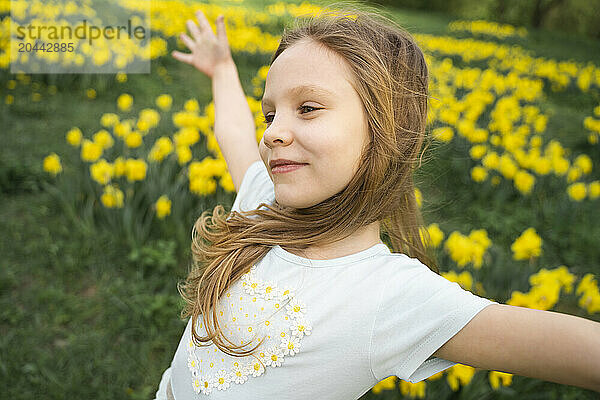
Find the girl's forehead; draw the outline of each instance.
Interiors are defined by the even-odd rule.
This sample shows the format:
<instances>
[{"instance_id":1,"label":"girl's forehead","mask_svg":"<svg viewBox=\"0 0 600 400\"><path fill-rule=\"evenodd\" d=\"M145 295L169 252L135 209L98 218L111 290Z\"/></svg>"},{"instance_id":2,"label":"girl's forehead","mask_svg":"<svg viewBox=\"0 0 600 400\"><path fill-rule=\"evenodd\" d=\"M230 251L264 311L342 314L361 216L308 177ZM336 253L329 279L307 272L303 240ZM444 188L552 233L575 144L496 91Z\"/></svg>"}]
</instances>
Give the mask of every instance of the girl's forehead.
<instances>
[{"instance_id":1,"label":"girl's forehead","mask_svg":"<svg viewBox=\"0 0 600 400\"><path fill-rule=\"evenodd\" d=\"M340 55L320 44L310 41L302 41L292 45L279 54L270 66L266 78L268 83L271 80L289 80L291 76L302 79L325 83L348 76L350 69L345 59Z\"/></svg>"},{"instance_id":2,"label":"girl's forehead","mask_svg":"<svg viewBox=\"0 0 600 400\"><path fill-rule=\"evenodd\" d=\"M284 50L271 64L266 77L262 105L272 105L281 98L295 98L309 95L320 99L334 101L347 96L351 96L354 89L352 74L345 61L341 56L324 46L313 41L300 41Z\"/></svg>"}]
</instances>

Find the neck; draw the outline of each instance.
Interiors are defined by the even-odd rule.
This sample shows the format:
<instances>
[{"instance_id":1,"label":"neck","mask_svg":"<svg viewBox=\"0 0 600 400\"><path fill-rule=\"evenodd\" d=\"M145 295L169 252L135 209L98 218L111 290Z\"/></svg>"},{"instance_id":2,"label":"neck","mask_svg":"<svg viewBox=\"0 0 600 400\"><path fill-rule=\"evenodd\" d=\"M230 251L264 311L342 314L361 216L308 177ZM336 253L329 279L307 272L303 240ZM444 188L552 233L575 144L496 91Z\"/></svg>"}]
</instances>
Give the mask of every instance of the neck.
<instances>
[{"instance_id":1,"label":"neck","mask_svg":"<svg viewBox=\"0 0 600 400\"><path fill-rule=\"evenodd\" d=\"M345 238L332 243L321 245L313 245L303 250L292 249L282 246L280 247L293 254L306 258L317 260L327 260L342 257L360 252L369 248L379 243L383 243L380 238L380 223L378 221L360 228L349 236Z\"/></svg>"}]
</instances>

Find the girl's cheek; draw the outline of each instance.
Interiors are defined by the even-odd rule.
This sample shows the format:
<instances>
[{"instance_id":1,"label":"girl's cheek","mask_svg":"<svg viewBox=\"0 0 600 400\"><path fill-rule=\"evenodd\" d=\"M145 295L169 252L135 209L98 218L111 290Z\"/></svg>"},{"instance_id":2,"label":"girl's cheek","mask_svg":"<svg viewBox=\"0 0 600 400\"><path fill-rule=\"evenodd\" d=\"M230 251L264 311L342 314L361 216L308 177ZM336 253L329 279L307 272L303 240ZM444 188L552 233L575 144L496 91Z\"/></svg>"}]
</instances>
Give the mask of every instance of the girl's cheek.
<instances>
[{"instance_id":1,"label":"girl's cheek","mask_svg":"<svg viewBox=\"0 0 600 400\"><path fill-rule=\"evenodd\" d=\"M310 135L307 135L306 141L307 145L316 146L337 146L341 144L338 139L338 132L334 129L332 125L321 124L311 127Z\"/></svg>"}]
</instances>

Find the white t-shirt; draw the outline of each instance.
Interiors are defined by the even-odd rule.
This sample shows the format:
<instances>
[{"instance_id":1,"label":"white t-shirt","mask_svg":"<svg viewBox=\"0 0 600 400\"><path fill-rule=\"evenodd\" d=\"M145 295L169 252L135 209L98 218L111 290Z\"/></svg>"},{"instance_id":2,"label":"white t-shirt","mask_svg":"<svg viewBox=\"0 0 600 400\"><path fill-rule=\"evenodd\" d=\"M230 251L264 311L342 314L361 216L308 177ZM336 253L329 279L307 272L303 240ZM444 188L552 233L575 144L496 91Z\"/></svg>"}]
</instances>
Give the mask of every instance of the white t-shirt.
<instances>
[{"instance_id":1,"label":"white t-shirt","mask_svg":"<svg viewBox=\"0 0 600 400\"><path fill-rule=\"evenodd\" d=\"M411 382L418 382L455 364L431 355L459 331L482 309L495 302L475 295L435 273L417 259L393 252L382 242L360 252L330 260L313 260L294 255L275 245L241 280L235 283L221 299L217 311L225 333L235 344L248 344L255 334L257 338L247 349L253 348L263 336L267 337L260 347L260 362L251 356L233 357L221 352L215 345L200 348L191 343L191 317L188 322L170 367L163 373L156 399L167 399L167 384L170 378L174 400L209 399L344 399L357 399L386 377L394 375ZM247 169L232 210L252 210L264 201L270 204L274 201L273 184L262 161L257 161ZM198 333L206 335L201 316L197 322Z\"/></svg>"}]
</instances>

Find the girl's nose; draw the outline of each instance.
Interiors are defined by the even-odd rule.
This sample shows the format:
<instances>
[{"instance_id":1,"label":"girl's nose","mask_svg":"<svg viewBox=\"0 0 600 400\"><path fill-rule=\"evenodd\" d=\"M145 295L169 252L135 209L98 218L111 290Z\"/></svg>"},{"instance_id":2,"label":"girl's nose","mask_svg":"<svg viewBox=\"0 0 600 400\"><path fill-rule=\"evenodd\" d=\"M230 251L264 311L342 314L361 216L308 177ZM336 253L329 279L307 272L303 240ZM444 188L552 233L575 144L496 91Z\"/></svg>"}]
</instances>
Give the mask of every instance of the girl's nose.
<instances>
[{"instance_id":1,"label":"girl's nose","mask_svg":"<svg viewBox=\"0 0 600 400\"><path fill-rule=\"evenodd\" d=\"M286 128L280 124L276 125L274 121L269 128L265 130L263 137L266 146L270 148L277 146L286 146L292 143L293 139L293 136L289 129Z\"/></svg>"}]
</instances>

